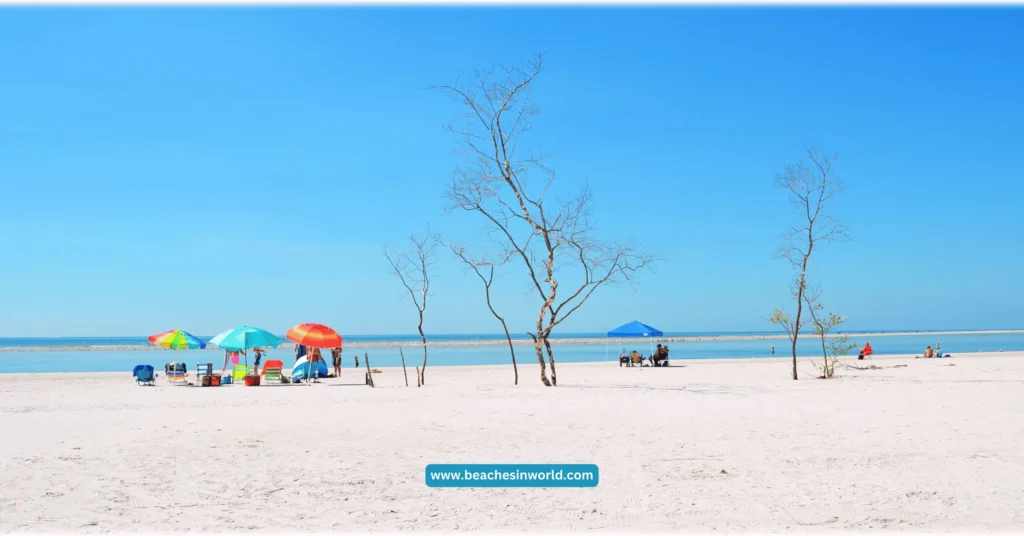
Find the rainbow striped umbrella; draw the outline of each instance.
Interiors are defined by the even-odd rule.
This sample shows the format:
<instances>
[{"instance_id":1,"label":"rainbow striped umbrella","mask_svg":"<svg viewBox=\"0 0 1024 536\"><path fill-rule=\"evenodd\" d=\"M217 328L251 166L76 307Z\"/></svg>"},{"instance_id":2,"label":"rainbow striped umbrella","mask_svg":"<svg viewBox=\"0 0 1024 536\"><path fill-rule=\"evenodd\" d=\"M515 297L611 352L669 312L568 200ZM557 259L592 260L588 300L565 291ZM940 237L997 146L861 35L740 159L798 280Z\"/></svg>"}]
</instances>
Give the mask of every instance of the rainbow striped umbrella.
<instances>
[{"instance_id":1,"label":"rainbow striped umbrella","mask_svg":"<svg viewBox=\"0 0 1024 536\"><path fill-rule=\"evenodd\" d=\"M168 331L153 335L148 338L150 342L162 348L177 350L181 349L185 350L190 349L202 349L206 348L207 344L196 337L188 333L181 330L170 330Z\"/></svg>"},{"instance_id":2,"label":"rainbow striped umbrella","mask_svg":"<svg viewBox=\"0 0 1024 536\"><path fill-rule=\"evenodd\" d=\"M340 348L342 345L342 337L334 330L324 325L313 323L306 323L297 325L290 329L286 335L287 339L304 346L316 348Z\"/></svg>"}]
</instances>

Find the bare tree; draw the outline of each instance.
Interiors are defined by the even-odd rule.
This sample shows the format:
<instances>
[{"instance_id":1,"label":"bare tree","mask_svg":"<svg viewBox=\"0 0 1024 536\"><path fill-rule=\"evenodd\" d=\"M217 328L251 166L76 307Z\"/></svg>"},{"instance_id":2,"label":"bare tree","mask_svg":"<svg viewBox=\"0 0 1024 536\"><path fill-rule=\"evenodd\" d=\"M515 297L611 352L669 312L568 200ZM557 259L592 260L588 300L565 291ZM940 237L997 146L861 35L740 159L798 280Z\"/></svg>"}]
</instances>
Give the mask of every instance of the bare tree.
<instances>
[{"instance_id":1,"label":"bare tree","mask_svg":"<svg viewBox=\"0 0 1024 536\"><path fill-rule=\"evenodd\" d=\"M835 372L835 367L841 356L847 355L850 350L856 347L856 344L849 343L849 336L845 334L832 335L831 331L846 322L848 318L829 312L826 317L822 312L825 308L819 302L821 291L818 289L813 292L809 290L803 294L808 314L811 318L810 322L813 326L813 333L820 338L823 358L822 363L813 362L814 366L822 371L821 379L833 379Z\"/></svg>"},{"instance_id":2,"label":"bare tree","mask_svg":"<svg viewBox=\"0 0 1024 536\"><path fill-rule=\"evenodd\" d=\"M526 152L519 147L523 136L530 128L529 120L539 112L528 97L528 89L543 69L540 56L525 66L476 73L473 83L437 86L466 108L464 117L446 128L464 141L467 164L458 169L446 194L449 212L462 209L482 215L491 239L501 246L503 255L521 259L531 293L536 292L539 303L535 330L530 333L539 363L542 383L548 386L557 385L554 354L549 339L552 330L578 310L600 286L632 281L636 272L650 264L655 257L642 253L631 243L597 240L590 218L591 191L584 185L577 194L563 199L552 199L555 173L545 165L545 155ZM562 290L559 282L567 282L569 288ZM550 381L546 372L548 364L551 369Z\"/></svg>"},{"instance_id":3,"label":"bare tree","mask_svg":"<svg viewBox=\"0 0 1024 536\"><path fill-rule=\"evenodd\" d=\"M770 321L784 327L792 346L792 378L797 381L797 342L801 329L807 322L803 317L809 260L817 244L848 240L845 225L833 218L828 211L830 202L843 191L844 185L842 180L834 176L833 169L837 156L824 154L817 149L807 149L807 161L786 166L785 170L776 176L775 187L786 190L790 201L799 215L801 223L791 228L784 236L784 242L776 256L788 260L798 272L793 291L797 306L795 318L791 318L783 309L776 308Z\"/></svg>"},{"instance_id":4,"label":"bare tree","mask_svg":"<svg viewBox=\"0 0 1024 536\"><path fill-rule=\"evenodd\" d=\"M425 374L428 354L426 338L423 329L424 316L430 286L429 271L435 255L435 248L440 238L430 233L429 228L423 237L410 236L409 240L411 245L410 249L402 251L393 251L386 245L383 250L383 254L390 264L393 274L399 279L409 295L417 310L418 316L418 324L417 328L422 342L424 357L422 367L417 373L418 386L425 385Z\"/></svg>"},{"instance_id":5,"label":"bare tree","mask_svg":"<svg viewBox=\"0 0 1024 536\"><path fill-rule=\"evenodd\" d=\"M518 385L518 371L514 347L506 321L494 308L491 298L491 288L494 282L495 266L504 264L509 260L509 256L496 262L488 258L486 254L482 255L479 259L469 257L464 248L448 241L449 247L455 256L462 260L464 264L476 274L483 284L485 292L485 299L487 306L492 314L501 324L506 335L514 371L514 385Z\"/></svg>"}]
</instances>

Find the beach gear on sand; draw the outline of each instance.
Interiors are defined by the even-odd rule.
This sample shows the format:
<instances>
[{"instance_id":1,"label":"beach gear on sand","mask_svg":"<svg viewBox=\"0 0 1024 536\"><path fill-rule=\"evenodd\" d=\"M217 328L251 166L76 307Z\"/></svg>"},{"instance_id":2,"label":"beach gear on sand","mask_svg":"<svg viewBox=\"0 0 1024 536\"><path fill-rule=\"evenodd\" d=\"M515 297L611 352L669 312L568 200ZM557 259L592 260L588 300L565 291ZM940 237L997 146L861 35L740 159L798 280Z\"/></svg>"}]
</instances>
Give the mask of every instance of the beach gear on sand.
<instances>
[{"instance_id":1,"label":"beach gear on sand","mask_svg":"<svg viewBox=\"0 0 1024 536\"><path fill-rule=\"evenodd\" d=\"M279 338L267 331L259 328L245 326L241 326L221 333L211 339L209 344L213 344L220 348L231 351L243 351L250 348L259 347L277 347L282 342ZM248 359L246 354L245 363L247 369L248 367ZM240 366L236 364L235 369Z\"/></svg>"},{"instance_id":2,"label":"beach gear on sand","mask_svg":"<svg viewBox=\"0 0 1024 536\"><path fill-rule=\"evenodd\" d=\"M286 334L286 338L304 347L317 349L338 348L342 347L342 337L334 330L321 324L311 323L295 325ZM317 361L317 366L311 368L307 362L308 353L302 352L294 364L292 372L292 381L320 377L328 377L329 374L325 360L321 357Z\"/></svg>"},{"instance_id":3,"label":"beach gear on sand","mask_svg":"<svg viewBox=\"0 0 1024 536\"><path fill-rule=\"evenodd\" d=\"M310 370L310 365L306 356L304 355L294 364L291 375L292 382L305 380L311 377ZM317 377L327 377L329 373L327 365L323 360L319 360L313 369Z\"/></svg>"},{"instance_id":4,"label":"beach gear on sand","mask_svg":"<svg viewBox=\"0 0 1024 536\"><path fill-rule=\"evenodd\" d=\"M653 327L638 321L633 321L607 332L606 338L605 359L608 360L609 339L648 339L651 347L652 356L654 352L654 338L663 337L665 333ZM619 345L620 355L625 352L625 344Z\"/></svg>"},{"instance_id":5,"label":"beach gear on sand","mask_svg":"<svg viewBox=\"0 0 1024 536\"><path fill-rule=\"evenodd\" d=\"M265 366L263 372L263 376L266 383L281 383L282 379L282 371L283 365L280 361L275 360L267 362L268 365L273 364L272 366Z\"/></svg>"},{"instance_id":6,"label":"beach gear on sand","mask_svg":"<svg viewBox=\"0 0 1024 536\"><path fill-rule=\"evenodd\" d=\"M165 365L165 371L168 381L173 385L187 385L187 368L184 362L175 362Z\"/></svg>"},{"instance_id":7,"label":"beach gear on sand","mask_svg":"<svg viewBox=\"0 0 1024 536\"><path fill-rule=\"evenodd\" d=\"M203 378L208 377L213 375L213 363L197 363L196 365L197 383L202 384Z\"/></svg>"},{"instance_id":8,"label":"beach gear on sand","mask_svg":"<svg viewBox=\"0 0 1024 536\"><path fill-rule=\"evenodd\" d=\"M154 368L150 365L137 365L133 370L133 375L136 379L138 385L155 385L155 379Z\"/></svg>"},{"instance_id":9,"label":"beach gear on sand","mask_svg":"<svg viewBox=\"0 0 1024 536\"><path fill-rule=\"evenodd\" d=\"M148 341L157 346L162 348L175 350L175 355L178 350L206 349L207 343L188 333L179 329L177 330L171 330L153 335L148 337Z\"/></svg>"},{"instance_id":10,"label":"beach gear on sand","mask_svg":"<svg viewBox=\"0 0 1024 536\"><path fill-rule=\"evenodd\" d=\"M283 361L275 359L272 359L265 362L260 372L261 375L266 375L267 369L274 368L283 369Z\"/></svg>"},{"instance_id":11,"label":"beach gear on sand","mask_svg":"<svg viewBox=\"0 0 1024 536\"><path fill-rule=\"evenodd\" d=\"M246 365L239 364L241 365L234 365L231 378L235 382L244 381L245 377L248 375L249 367Z\"/></svg>"}]
</instances>

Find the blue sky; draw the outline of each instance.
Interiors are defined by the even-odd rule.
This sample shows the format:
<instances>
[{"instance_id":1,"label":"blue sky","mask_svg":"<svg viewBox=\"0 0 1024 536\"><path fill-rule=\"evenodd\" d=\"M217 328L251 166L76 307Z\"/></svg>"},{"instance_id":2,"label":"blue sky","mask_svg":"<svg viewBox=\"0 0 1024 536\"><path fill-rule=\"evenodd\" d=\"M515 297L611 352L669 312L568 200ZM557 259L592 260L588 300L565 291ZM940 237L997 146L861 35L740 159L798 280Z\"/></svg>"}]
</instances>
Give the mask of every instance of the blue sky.
<instances>
[{"instance_id":1,"label":"blue sky","mask_svg":"<svg viewBox=\"0 0 1024 536\"><path fill-rule=\"evenodd\" d=\"M1024 328L1024 241L1022 149L1024 145L1024 13L1020 10L798 9L384 9L4 9L0 13L0 300L0 336L147 334L176 327L207 335L244 323L281 331L296 323L317 320L350 335L415 332L415 314L380 254L381 246L430 225L460 240L474 236L479 224L467 215L444 216L441 194L458 160L450 156L457 142L440 127L460 111L442 94L425 89L474 69L519 62L545 52L546 70L532 92L541 108L530 145L548 151L563 183L591 182L602 236L634 238L665 259L635 287L607 288L563 327L566 332L600 332L636 318L666 331L765 330L772 307L788 303L789 266L773 258L779 234L793 218L783 193L772 188L773 175L812 144L840 155L838 170L849 186L834 211L850 225L855 241L823 248L811 267L829 309L851 316L851 329ZM425 329L435 333L493 333L499 329L484 307L479 284L444 255L437 265ZM522 285L508 278L495 298L516 332L527 330L537 309Z\"/></svg>"}]
</instances>

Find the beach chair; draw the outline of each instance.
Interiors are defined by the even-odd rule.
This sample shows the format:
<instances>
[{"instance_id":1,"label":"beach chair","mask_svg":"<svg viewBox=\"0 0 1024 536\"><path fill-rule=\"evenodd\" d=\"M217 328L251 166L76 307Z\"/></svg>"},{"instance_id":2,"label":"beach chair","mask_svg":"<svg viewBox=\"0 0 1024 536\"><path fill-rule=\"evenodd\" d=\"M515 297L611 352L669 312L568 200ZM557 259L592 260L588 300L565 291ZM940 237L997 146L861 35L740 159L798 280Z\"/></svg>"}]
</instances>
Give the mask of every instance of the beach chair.
<instances>
[{"instance_id":1,"label":"beach chair","mask_svg":"<svg viewBox=\"0 0 1024 536\"><path fill-rule=\"evenodd\" d=\"M278 366L273 367L266 367L264 370L264 379L266 383L281 383L282 377L282 367Z\"/></svg>"},{"instance_id":2,"label":"beach chair","mask_svg":"<svg viewBox=\"0 0 1024 536\"><path fill-rule=\"evenodd\" d=\"M166 369L167 381L173 385L188 385L187 376L187 370L184 363L172 363L171 366Z\"/></svg>"},{"instance_id":3,"label":"beach chair","mask_svg":"<svg viewBox=\"0 0 1024 536\"><path fill-rule=\"evenodd\" d=\"M232 377L232 382L235 383L244 382L245 377L249 374L249 366L242 364L237 364L233 366Z\"/></svg>"},{"instance_id":4,"label":"beach chair","mask_svg":"<svg viewBox=\"0 0 1024 536\"><path fill-rule=\"evenodd\" d=\"M202 378L205 376L213 376L213 363L196 363L196 373L197 377L196 381L196 385L202 385Z\"/></svg>"},{"instance_id":5,"label":"beach chair","mask_svg":"<svg viewBox=\"0 0 1024 536\"><path fill-rule=\"evenodd\" d=\"M155 385L155 379L154 370L151 365L138 365L133 372L138 385L147 385L151 386Z\"/></svg>"},{"instance_id":6,"label":"beach chair","mask_svg":"<svg viewBox=\"0 0 1024 536\"><path fill-rule=\"evenodd\" d=\"M279 360L268 360L264 364L261 372L266 383L281 383L282 380L283 362Z\"/></svg>"}]
</instances>

